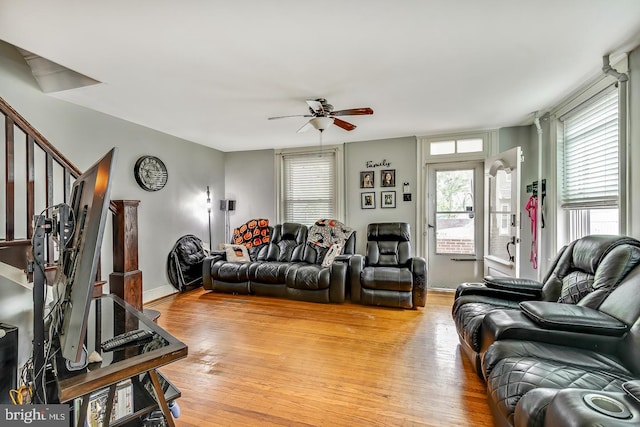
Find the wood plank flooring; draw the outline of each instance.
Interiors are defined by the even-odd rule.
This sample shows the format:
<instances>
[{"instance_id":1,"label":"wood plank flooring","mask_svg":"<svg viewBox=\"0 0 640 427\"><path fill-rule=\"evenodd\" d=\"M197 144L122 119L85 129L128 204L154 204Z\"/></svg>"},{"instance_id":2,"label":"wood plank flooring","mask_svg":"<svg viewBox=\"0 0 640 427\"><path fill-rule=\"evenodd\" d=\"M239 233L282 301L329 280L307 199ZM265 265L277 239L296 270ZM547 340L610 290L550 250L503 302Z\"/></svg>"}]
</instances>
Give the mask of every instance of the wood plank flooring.
<instances>
[{"instance_id":1,"label":"wood plank flooring","mask_svg":"<svg viewBox=\"0 0 640 427\"><path fill-rule=\"evenodd\" d=\"M179 401L182 414L175 422L180 427L233 426L493 426L493 420L486 400L485 387L458 346L458 340L450 312L454 294L446 292L429 291L426 308L413 311L350 304L319 304L264 297L211 293L201 289L173 296L145 305L161 312L158 324L189 345L189 357L160 369L183 392Z\"/></svg>"}]
</instances>

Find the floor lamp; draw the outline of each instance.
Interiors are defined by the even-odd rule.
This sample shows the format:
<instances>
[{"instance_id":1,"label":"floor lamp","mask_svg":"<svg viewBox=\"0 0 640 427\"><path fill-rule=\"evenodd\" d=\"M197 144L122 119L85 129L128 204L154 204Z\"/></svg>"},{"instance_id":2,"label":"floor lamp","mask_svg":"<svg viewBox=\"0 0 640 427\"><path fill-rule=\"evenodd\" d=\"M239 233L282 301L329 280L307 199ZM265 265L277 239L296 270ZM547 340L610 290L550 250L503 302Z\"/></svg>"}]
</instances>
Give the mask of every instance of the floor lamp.
<instances>
[{"instance_id":1,"label":"floor lamp","mask_svg":"<svg viewBox=\"0 0 640 427\"><path fill-rule=\"evenodd\" d=\"M212 241L211 222L211 218L212 204L209 185L208 187L207 185L207 197L206 204L207 202L208 220L208 226L209 248L210 253L212 250Z\"/></svg>"}]
</instances>

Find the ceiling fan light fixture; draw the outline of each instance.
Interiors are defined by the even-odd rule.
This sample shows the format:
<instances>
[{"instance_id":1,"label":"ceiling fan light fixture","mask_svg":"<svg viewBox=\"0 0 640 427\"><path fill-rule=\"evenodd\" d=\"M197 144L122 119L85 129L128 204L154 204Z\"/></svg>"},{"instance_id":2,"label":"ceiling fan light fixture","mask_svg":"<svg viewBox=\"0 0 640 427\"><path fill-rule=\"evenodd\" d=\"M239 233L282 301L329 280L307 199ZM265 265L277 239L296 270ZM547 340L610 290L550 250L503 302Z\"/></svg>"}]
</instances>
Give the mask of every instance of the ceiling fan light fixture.
<instances>
[{"instance_id":1,"label":"ceiling fan light fixture","mask_svg":"<svg viewBox=\"0 0 640 427\"><path fill-rule=\"evenodd\" d=\"M334 123L334 118L328 117L314 117L316 118L312 118L309 122L313 127L321 132L322 132Z\"/></svg>"}]
</instances>

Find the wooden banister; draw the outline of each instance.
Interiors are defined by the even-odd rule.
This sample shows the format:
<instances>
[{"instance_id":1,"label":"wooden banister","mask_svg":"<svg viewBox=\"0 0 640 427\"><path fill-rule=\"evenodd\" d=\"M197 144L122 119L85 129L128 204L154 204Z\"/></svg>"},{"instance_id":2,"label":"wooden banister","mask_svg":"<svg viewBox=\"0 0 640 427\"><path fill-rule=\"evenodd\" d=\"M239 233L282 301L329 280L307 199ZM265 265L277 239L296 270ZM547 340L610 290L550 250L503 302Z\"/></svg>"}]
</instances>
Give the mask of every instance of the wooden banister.
<instances>
[{"instance_id":1,"label":"wooden banister","mask_svg":"<svg viewBox=\"0 0 640 427\"><path fill-rule=\"evenodd\" d=\"M115 210L113 225L113 245L114 249L113 264L113 272L109 277L110 291L126 301L142 312L142 273L138 268L138 245L137 208L139 204L139 200L115 200L110 202Z\"/></svg>"},{"instance_id":2,"label":"wooden banister","mask_svg":"<svg viewBox=\"0 0 640 427\"><path fill-rule=\"evenodd\" d=\"M26 270L28 256L34 231L32 221L37 209L36 204L36 194L44 195L44 203L46 208L54 204L54 194L59 194L64 198L57 203L69 200L72 180L80 176L82 172L74 165L23 117L0 96L0 112L4 116L5 136L5 200L0 206L4 205L4 235L0 235L0 261L21 269ZM109 208L113 215L113 247L114 273L110 276L111 290L138 309L142 309L142 274L138 268L137 201L118 200L110 202ZM18 181L26 184L26 194L16 194L16 171L21 174L23 168L25 175ZM49 264L54 261L53 242L48 238L46 260ZM44 168L39 171L35 162L36 152L44 157ZM26 212L25 218L16 217L17 210ZM16 135L25 134L24 140L16 141ZM36 176L44 176L44 182L37 182ZM24 156L16 158L17 147ZM61 168L62 172L61 176L55 173L55 168ZM96 282L101 282L99 266ZM25 228L21 230L21 223L26 223Z\"/></svg>"}]
</instances>

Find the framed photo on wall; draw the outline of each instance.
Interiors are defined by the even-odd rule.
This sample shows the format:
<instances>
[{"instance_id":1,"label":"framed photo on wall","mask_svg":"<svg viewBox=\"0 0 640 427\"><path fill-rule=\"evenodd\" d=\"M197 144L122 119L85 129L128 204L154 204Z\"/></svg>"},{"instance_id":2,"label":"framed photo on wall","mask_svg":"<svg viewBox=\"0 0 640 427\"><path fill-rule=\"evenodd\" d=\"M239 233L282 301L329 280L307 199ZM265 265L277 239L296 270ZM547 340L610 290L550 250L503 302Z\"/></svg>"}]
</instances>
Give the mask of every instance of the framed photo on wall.
<instances>
[{"instance_id":1,"label":"framed photo on wall","mask_svg":"<svg viewBox=\"0 0 640 427\"><path fill-rule=\"evenodd\" d=\"M364 172L360 172L360 188L374 188L374 182L375 178L374 171L362 171Z\"/></svg>"},{"instance_id":2,"label":"framed photo on wall","mask_svg":"<svg viewBox=\"0 0 640 427\"><path fill-rule=\"evenodd\" d=\"M361 195L361 209L375 209L375 192L362 192Z\"/></svg>"},{"instance_id":3,"label":"framed photo on wall","mask_svg":"<svg viewBox=\"0 0 640 427\"><path fill-rule=\"evenodd\" d=\"M394 191L382 191L381 194L381 208L395 208L396 206L396 192Z\"/></svg>"},{"instance_id":4,"label":"framed photo on wall","mask_svg":"<svg viewBox=\"0 0 640 427\"><path fill-rule=\"evenodd\" d=\"M381 173L381 186L384 187L395 187L395 170L390 169L388 170L382 170Z\"/></svg>"}]
</instances>

